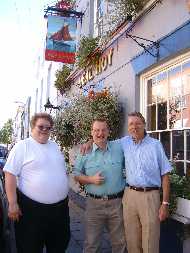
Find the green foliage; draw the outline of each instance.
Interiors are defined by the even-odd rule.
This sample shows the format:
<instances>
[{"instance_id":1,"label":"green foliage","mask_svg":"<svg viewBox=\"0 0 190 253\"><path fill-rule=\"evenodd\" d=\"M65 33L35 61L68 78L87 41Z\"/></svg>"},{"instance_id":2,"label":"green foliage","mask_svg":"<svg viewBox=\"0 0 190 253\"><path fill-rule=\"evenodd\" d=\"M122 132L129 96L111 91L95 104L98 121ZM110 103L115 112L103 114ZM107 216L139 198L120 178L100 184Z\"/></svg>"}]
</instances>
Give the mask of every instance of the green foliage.
<instances>
[{"instance_id":1,"label":"green foliage","mask_svg":"<svg viewBox=\"0 0 190 253\"><path fill-rule=\"evenodd\" d=\"M85 68L86 67L90 64L95 64L97 60L98 60L100 56L100 52L98 51L95 52L95 50L98 46L100 37L99 39L99 37L95 37L97 38L83 36L80 41L79 44L79 48L77 54L77 66L81 68ZM93 56L92 54L93 52Z\"/></svg>"},{"instance_id":2,"label":"green foliage","mask_svg":"<svg viewBox=\"0 0 190 253\"><path fill-rule=\"evenodd\" d=\"M66 80L70 74L71 72L71 68L66 65L63 65L62 69L61 70L57 70L56 73L56 79L54 84L55 86L60 92L62 94L68 89L70 88L71 84L72 83L67 80Z\"/></svg>"},{"instance_id":3,"label":"green foliage","mask_svg":"<svg viewBox=\"0 0 190 253\"><path fill-rule=\"evenodd\" d=\"M11 144L12 140L13 127L13 123L12 119L9 119L0 130L0 143L6 144L8 144L6 145Z\"/></svg>"},{"instance_id":4,"label":"green foliage","mask_svg":"<svg viewBox=\"0 0 190 253\"><path fill-rule=\"evenodd\" d=\"M174 168L172 171L170 175L170 182L171 186L170 199L170 212L172 213L176 208L177 201L177 197L180 197L185 198L190 200L190 178L186 176L182 176L178 175L174 164Z\"/></svg>"},{"instance_id":5,"label":"green foliage","mask_svg":"<svg viewBox=\"0 0 190 253\"><path fill-rule=\"evenodd\" d=\"M106 90L101 92L96 93L90 92L88 98L82 95L78 97L73 98L69 106L63 109L63 111L57 116L55 120L54 131L53 133L56 140L62 148L66 148L71 147L75 144L81 143L89 139L91 130L91 124L93 119L99 117L103 117L108 120L111 132L110 135L110 139L118 138L119 126L120 126L121 110L116 97L112 94Z\"/></svg>"},{"instance_id":6,"label":"green foliage","mask_svg":"<svg viewBox=\"0 0 190 253\"><path fill-rule=\"evenodd\" d=\"M116 28L118 25L127 20L130 20L140 12L143 8L148 0L117 0L113 1L109 1L113 4L114 11L111 11L111 12L108 17L108 22L110 26L110 31L108 32L112 32L114 28Z\"/></svg>"}]
</instances>

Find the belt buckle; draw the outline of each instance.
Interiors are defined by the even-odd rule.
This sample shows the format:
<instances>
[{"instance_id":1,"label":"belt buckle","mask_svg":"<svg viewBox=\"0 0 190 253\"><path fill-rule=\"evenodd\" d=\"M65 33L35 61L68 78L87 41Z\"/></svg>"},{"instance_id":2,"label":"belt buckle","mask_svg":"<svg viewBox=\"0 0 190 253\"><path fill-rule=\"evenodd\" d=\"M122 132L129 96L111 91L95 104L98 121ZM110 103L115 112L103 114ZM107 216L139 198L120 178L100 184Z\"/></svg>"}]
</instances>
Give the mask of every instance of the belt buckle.
<instances>
[{"instance_id":1,"label":"belt buckle","mask_svg":"<svg viewBox=\"0 0 190 253\"><path fill-rule=\"evenodd\" d=\"M143 191L146 192L146 187L143 187Z\"/></svg>"},{"instance_id":2,"label":"belt buckle","mask_svg":"<svg viewBox=\"0 0 190 253\"><path fill-rule=\"evenodd\" d=\"M108 200L108 196L107 195L103 195L102 198L103 200L107 201Z\"/></svg>"}]
</instances>

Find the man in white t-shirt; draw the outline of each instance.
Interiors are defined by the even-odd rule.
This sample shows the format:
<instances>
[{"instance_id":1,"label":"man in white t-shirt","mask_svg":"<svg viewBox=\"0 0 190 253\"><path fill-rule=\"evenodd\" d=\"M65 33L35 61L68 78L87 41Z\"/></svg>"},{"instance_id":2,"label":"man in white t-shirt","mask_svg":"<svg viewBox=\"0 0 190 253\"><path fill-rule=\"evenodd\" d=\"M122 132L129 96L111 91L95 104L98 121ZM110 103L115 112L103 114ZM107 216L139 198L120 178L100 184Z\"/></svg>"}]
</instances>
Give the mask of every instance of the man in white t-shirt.
<instances>
[{"instance_id":1,"label":"man in white t-shirt","mask_svg":"<svg viewBox=\"0 0 190 253\"><path fill-rule=\"evenodd\" d=\"M53 126L53 121L50 115L46 113L39 113L34 115L31 121L31 137L21 141L16 144L11 151L4 168L5 176L5 182L6 192L9 204L8 212L9 218L15 221L15 229L17 249L17 253L42 253L45 245L47 253L56 253L65 252L70 238L68 199L68 179L66 173L66 167L64 157L59 149L58 145L54 142L49 140L50 132Z\"/></svg>"}]
</instances>

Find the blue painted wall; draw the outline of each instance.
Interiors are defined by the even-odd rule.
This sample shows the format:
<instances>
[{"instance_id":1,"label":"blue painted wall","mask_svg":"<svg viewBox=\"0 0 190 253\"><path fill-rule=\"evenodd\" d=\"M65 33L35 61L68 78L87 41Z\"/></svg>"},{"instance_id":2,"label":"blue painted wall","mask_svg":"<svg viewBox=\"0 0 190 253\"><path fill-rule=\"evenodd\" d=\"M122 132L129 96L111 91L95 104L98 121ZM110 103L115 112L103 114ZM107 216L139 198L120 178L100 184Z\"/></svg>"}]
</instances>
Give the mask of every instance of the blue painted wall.
<instances>
[{"instance_id":1,"label":"blue painted wall","mask_svg":"<svg viewBox=\"0 0 190 253\"><path fill-rule=\"evenodd\" d=\"M185 24L169 34L163 38L159 41L160 45L159 50L159 58L158 60L147 52L144 52L131 60L131 63L136 74L138 74L143 71L147 68L156 63L159 63L160 60L162 60L179 52L182 50L190 48L190 19L189 21L185 23ZM149 49L153 54L156 54L156 49L153 47Z\"/></svg>"}]
</instances>

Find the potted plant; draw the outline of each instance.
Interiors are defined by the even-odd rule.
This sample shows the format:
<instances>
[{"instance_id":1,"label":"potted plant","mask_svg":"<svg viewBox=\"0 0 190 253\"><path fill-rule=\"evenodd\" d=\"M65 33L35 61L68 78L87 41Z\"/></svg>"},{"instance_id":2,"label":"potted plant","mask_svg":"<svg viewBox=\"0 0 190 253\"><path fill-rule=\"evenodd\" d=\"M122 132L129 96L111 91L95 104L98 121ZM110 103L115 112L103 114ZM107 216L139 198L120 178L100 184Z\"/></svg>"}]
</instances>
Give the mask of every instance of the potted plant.
<instances>
[{"instance_id":1,"label":"potted plant","mask_svg":"<svg viewBox=\"0 0 190 253\"><path fill-rule=\"evenodd\" d=\"M170 182L171 186L170 197L170 217L163 222L161 222L160 241L160 253L189 253L189 251L184 250L186 246L185 246L189 241L188 223L190 220L190 180L186 175L181 176L176 169L175 162L173 166L174 168L170 175ZM188 248L189 250L189 243Z\"/></svg>"},{"instance_id":2,"label":"potted plant","mask_svg":"<svg viewBox=\"0 0 190 253\"><path fill-rule=\"evenodd\" d=\"M62 69L61 70L57 70L55 76L56 74L56 79L54 84L55 86L60 92L62 94L71 87L71 83L72 84L70 80L68 80L68 78L70 74L72 69L66 65L63 65Z\"/></svg>"},{"instance_id":3,"label":"potted plant","mask_svg":"<svg viewBox=\"0 0 190 253\"><path fill-rule=\"evenodd\" d=\"M113 2L114 12L112 8L110 8L111 10L108 16L108 23L110 27L109 33L110 32L111 34L113 30L124 22L126 21L130 22L133 21L133 20L144 7L148 0L131 0L125 1L127 0L118 0L114 1L111 2Z\"/></svg>"},{"instance_id":4,"label":"potted plant","mask_svg":"<svg viewBox=\"0 0 190 253\"><path fill-rule=\"evenodd\" d=\"M181 176L177 173L176 169L174 168L170 175L171 189L171 195L170 193L171 198L170 203L171 201L170 210L170 214L175 213L184 217L190 218L190 179L189 177L185 175Z\"/></svg>"},{"instance_id":5,"label":"potted plant","mask_svg":"<svg viewBox=\"0 0 190 253\"><path fill-rule=\"evenodd\" d=\"M107 119L109 123L110 127L110 138L113 139L118 137L121 115L121 108L116 96L106 89L99 92L89 91L88 96L80 95L71 99L68 105L63 108L56 117L55 121L55 125L53 133L54 137L59 144L63 148L70 148L74 145L87 141L90 135L91 127L91 123L93 119L99 117L103 117Z\"/></svg>"},{"instance_id":6,"label":"potted plant","mask_svg":"<svg viewBox=\"0 0 190 253\"><path fill-rule=\"evenodd\" d=\"M101 51L99 47L99 42L100 38L98 37L92 38L94 37L89 37L83 36L80 41L79 44L79 48L77 52L77 66L80 68L85 68L90 65L95 65L99 58L101 54Z\"/></svg>"}]
</instances>

